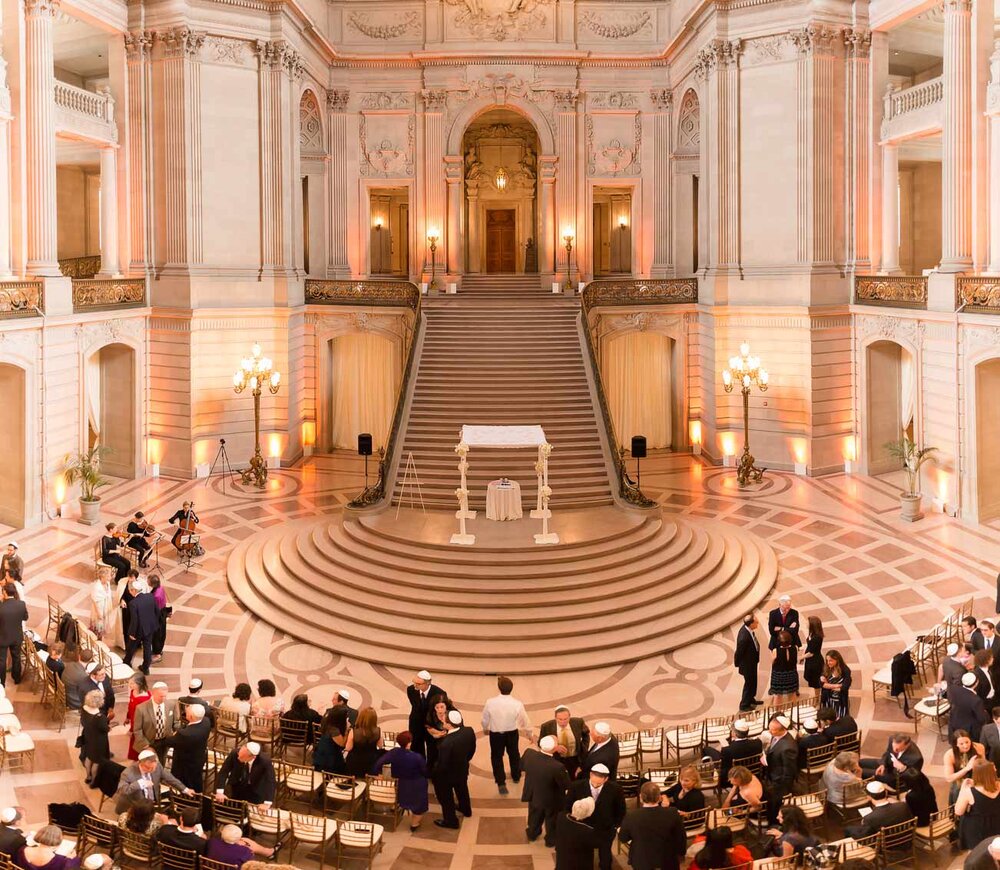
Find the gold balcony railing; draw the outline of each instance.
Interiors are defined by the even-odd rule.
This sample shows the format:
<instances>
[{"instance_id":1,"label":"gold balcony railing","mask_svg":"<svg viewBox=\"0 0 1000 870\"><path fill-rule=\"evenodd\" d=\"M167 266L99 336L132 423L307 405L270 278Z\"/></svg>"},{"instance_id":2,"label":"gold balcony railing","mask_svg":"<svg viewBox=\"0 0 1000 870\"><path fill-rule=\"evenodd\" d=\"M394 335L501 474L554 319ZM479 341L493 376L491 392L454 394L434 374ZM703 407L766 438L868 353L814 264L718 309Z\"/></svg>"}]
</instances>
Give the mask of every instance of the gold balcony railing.
<instances>
[{"instance_id":1,"label":"gold balcony railing","mask_svg":"<svg viewBox=\"0 0 1000 870\"><path fill-rule=\"evenodd\" d=\"M146 304L146 282L144 278L124 279L76 279L72 281L73 303L74 312L122 308L141 307Z\"/></svg>"},{"instance_id":2,"label":"gold balcony railing","mask_svg":"<svg viewBox=\"0 0 1000 870\"><path fill-rule=\"evenodd\" d=\"M854 281L854 304L904 308L927 309L927 278L923 276L894 275L890 276L856 275Z\"/></svg>"},{"instance_id":3,"label":"gold balcony railing","mask_svg":"<svg viewBox=\"0 0 1000 870\"><path fill-rule=\"evenodd\" d=\"M0 280L0 318L12 318L36 316L40 310L44 310L44 301L43 286L40 281L24 280Z\"/></svg>"},{"instance_id":4,"label":"gold balcony railing","mask_svg":"<svg viewBox=\"0 0 1000 870\"><path fill-rule=\"evenodd\" d=\"M416 312L420 304L420 291L416 285L407 281L383 281L361 280L356 281L307 279L305 283L305 304L344 305L356 305L398 307L405 306Z\"/></svg>"},{"instance_id":5,"label":"gold balcony railing","mask_svg":"<svg viewBox=\"0 0 1000 870\"><path fill-rule=\"evenodd\" d=\"M956 306L966 311L1000 314L1000 278L994 277L958 277L956 292Z\"/></svg>"},{"instance_id":6,"label":"gold balcony railing","mask_svg":"<svg viewBox=\"0 0 1000 870\"><path fill-rule=\"evenodd\" d=\"M99 255L59 259L59 267L63 276L75 279L91 279L100 271L102 257Z\"/></svg>"},{"instance_id":7,"label":"gold balcony railing","mask_svg":"<svg viewBox=\"0 0 1000 870\"><path fill-rule=\"evenodd\" d=\"M589 315L592 310L601 307L628 307L639 305L693 304L698 302L698 282L696 277L652 280L624 279L597 280L589 283L584 289L582 296L583 313L582 317L583 331L592 370L602 418L616 471L618 492L622 500L635 507L652 508L657 504L647 497L628 473L625 458L626 448L619 443L604 386L597 349L597 341L592 328Z\"/></svg>"}]
</instances>

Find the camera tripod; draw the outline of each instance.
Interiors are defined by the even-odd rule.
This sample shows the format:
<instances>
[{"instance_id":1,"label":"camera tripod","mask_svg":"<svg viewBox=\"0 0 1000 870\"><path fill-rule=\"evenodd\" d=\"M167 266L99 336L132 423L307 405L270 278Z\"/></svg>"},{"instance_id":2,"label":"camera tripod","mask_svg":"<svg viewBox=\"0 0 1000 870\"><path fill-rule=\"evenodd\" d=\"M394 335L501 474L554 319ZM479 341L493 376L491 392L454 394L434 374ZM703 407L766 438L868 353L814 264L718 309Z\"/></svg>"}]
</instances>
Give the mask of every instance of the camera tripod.
<instances>
[{"instance_id":1,"label":"camera tripod","mask_svg":"<svg viewBox=\"0 0 1000 870\"><path fill-rule=\"evenodd\" d=\"M216 466L221 462L222 463L220 471L222 475L222 494L225 495L226 477L228 474L235 486L236 478L236 474L231 465L226 448L226 440L223 438L219 438L220 447L210 469L206 484L210 481L216 470Z\"/></svg>"}]
</instances>

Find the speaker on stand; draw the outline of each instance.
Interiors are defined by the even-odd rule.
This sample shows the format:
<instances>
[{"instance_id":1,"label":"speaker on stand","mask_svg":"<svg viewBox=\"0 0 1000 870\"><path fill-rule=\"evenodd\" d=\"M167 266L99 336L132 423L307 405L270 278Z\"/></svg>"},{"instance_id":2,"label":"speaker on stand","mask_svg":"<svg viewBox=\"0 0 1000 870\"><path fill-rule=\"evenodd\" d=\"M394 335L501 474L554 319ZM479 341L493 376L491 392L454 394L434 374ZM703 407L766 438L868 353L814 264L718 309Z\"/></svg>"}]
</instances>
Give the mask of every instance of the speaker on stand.
<instances>
[{"instance_id":1,"label":"speaker on stand","mask_svg":"<svg viewBox=\"0 0 1000 870\"><path fill-rule=\"evenodd\" d=\"M636 459L637 465L637 480L636 485L641 490L640 460L647 457L647 444L646 437L642 435L634 435L631 440L631 456Z\"/></svg>"},{"instance_id":2,"label":"speaker on stand","mask_svg":"<svg viewBox=\"0 0 1000 870\"><path fill-rule=\"evenodd\" d=\"M371 433L362 433L358 435L358 454L365 457L365 488L367 491L368 485L368 457L372 455L373 451L373 438Z\"/></svg>"}]
</instances>

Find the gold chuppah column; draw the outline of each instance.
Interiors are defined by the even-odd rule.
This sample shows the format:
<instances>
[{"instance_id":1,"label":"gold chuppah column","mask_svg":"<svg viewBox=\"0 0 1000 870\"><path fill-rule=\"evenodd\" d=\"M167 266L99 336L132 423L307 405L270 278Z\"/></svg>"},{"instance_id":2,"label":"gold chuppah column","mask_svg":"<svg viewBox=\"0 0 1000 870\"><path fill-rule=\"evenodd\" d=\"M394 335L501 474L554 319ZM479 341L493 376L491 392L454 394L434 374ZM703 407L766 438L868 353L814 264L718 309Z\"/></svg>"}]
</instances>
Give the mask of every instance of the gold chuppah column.
<instances>
[{"instance_id":1,"label":"gold chuppah column","mask_svg":"<svg viewBox=\"0 0 1000 870\"><path fill-rule=\"evenodd\" d=\"M271 394L278 393L281 373L274 369L271 358L262 357L262 350L259 344L255 343L252 348L252 356L243 359L240 367L234 374L233 379L234 391L239 394L249 387L254 400L254 425L255 447L254 454L250 461L250 467L240 472L243 485L253 484L260 488L264 488L268 474L267 467L260 448L260 399L263 387L266 382Z\"/></svg>"},{"instance_id":2,"label":"gold chuppah column","mask_svg":"<svg viewBox=\"0 0 1000 870\"><path fill-rule=\"evenodd\" d=\"M725 391L731 393L737 380L740 385L743 401L744 445L737 471L737 478L740 488L752 483L760 483L765 469L757 469L749 447L749 397L752 385L756 385L762 393L768 389L769 373L761 368L759 358L750 354L749 342L743 342L740 346L740 356L729 358L729 368L723 370L722 375Z\"/></svg>"}]
</instances>

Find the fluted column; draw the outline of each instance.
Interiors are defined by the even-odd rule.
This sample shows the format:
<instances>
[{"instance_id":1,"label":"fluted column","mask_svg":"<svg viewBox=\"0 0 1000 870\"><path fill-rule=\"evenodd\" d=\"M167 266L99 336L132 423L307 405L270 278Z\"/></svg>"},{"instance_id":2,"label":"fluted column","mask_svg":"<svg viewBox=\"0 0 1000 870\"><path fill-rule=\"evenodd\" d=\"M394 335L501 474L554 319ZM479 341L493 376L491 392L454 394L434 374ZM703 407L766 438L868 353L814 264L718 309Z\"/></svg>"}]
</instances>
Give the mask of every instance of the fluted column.
<instances>
[{"instance_id":1,"label":"fluted column","mask_svg":"<svg viewBox=\"0 0 1000 870\"><path fill-rule=\"evenodd\" d=\"M971 0L944 0L944 44L942 158L942 248L941 271L959 272L970 268L972 263L971 200L972 156L971 45Z\"/></svg>"},{"instance_id":2,"label":"fluted column","mask_svg":"<svg viewBox=\"0 0 1000 870\"><path fill-rule=\"evenodd\" d=\"M433 229L438 235L437 251L441 253L435 268L442 270L447 262L446 253L453 243L447 236L448 231L445 168L444 164L445 150L444 114L446 106L446 91L428 90L422 93L424 116L424 159L423 168L425 184L424 210L426 223L422 243L424 271L430 273L432 261L430 250L426 237Z\"/></svg>"},{"instance_id":3,"label":"fluted column","mask_svg":"<svg viewBox=\"0 0 1000 870\"><path fill-rule=\"evenodd\" d=\"M461 155L445 156L445 166L447 186L447 272L451 275L460 275L464 270L464 266L462 253L463 241L461 228L462 222L462 179L464 164Z\"/></svg>"},{"instance_id":4,"label":"fluted column","mask_svg":"<svg viewBox=\"0 0 1000 870\"><path fill-rule=\"evenodd\" d=\"M330 131L330 227L328 273L331 278L349 278L351 273L348 255L348 200L351 175L352 155L356 151L357 135L352 135L351 117L346 113L351 93L347 90L333 89L327 92L327 103Z\"/></svg>"},{"instance_id":5,"label":"fluted column","mask_svg":"<svg viewBox=\"0 0 1000 870\"><path fill-rule=\"evenodd\" d=\"M582 236L587 227L578 226L576 193L577 177L577 112L578 90L555 91L556 128L557 132L556 145L558 160L558 170L555 185L556 207L556 244L560 250L557 259L557 269L563 280L573 280L572 272L581 273L579 255L583 245ZM568 263L563 247L563 237L567 232L574 234L573 252Z\"/></svg>"},{"instance_id":6,"label":"fluted column","mask_svg":"<svg viewBox=\"0 0 1000 870\"><path fill-rule=\"evenodd\" d=\"M108 146L100 148L100 215L101 237L101 277L117 276L121 274L119 256L118 237L117 148Z\"/></svg>"},{"instance_id":7,"label":"fluted column","mask_svg":"<svg viewBox=\"0 0 1000 870\"><path fill-rule=\"evenodd\" d=\"M885 142L882 147L882 272L887 273L899 272L899 213L898 190L899 182L898 145Z\"/></svg>"},{"instance_id":8,"label":"fluted column","mask_svg":"<svg viewBox=\"0 0 1000 870\"><path fill-rule=\"evenodd\" d=\"M58 264L54 82L53 57L53 18L57 3L53 0L25 0L25 138L27 206L27 272L41 276L58 276L60 272Z\"/></svg>"},{"instance_id":9,"label":"fluted column","mask_svg":"<svg viewBox=\"0 0 1000 870\"><path fill-rule=\"evenodd\" d=\"M6 167L5 171L0 171L0 278L10 277L11 273L11 229L10 216L11 192L9 170L11 160L10 123L12 119L10 108L10 93L6 83L6 61L0 56L0 167Z\"/></svg>"},{"instance_id":10,"label":"fluted column","mask_svg":"<svg viewBox=\"0 0 1000 870\"><path fill-rule=\"evenodd\" d=\"M849 28L844 31L844 39L847 51L848 99L848 130L846 163L848 174L848 205L847 262L857 272L867 272L871 267L870 215L872 138L871 125L871 77L870 72L871 32L863 29Z\"/></svg>"},{"instance_id":11,"label":"fluted column","mask_svg":"<svg viewBox=\"0 0 1000 870\"><path fill-rule=\"evenodd\" d=\"M538 203L539 211L538 268L543 282L550 282L554 277L556 271L555 262L556 215L555 208L555 168L558 158L554 155L542 155L539 159L539 196Z\"/></svg>"},{"instance_id":12,"label":"fluted column","mask_svg":"<svg viewBox=\"0 0 1000 870\"><path fill-rule=\"evenodd\" d=\"M1000 274L1000 40L996 40L991 58L991 81L988 88L987 111L989 122L989 132L990 152L988 169L989 177L989 196L988 209L990 233L989 238L989 247L988 268L990 272Z\"/></svg>"},{"instance_id":13,"label":"fluted column","mask_svg":"<svg viewBox=\"0 0 1000 870\"><path fill-rule=\"evenodd\" d=\"M651 228L641 227L642 236L647 239L652 235L653 255L651 277L671 277L674 271L672 260L671 201L672 193L670 156L672 152L671 127L672 93L668 88L651 90L650 95L653 113L654 140L653 159L653 224Z\"/></svg>"}]
</instances>

